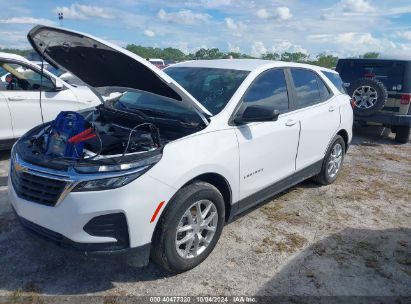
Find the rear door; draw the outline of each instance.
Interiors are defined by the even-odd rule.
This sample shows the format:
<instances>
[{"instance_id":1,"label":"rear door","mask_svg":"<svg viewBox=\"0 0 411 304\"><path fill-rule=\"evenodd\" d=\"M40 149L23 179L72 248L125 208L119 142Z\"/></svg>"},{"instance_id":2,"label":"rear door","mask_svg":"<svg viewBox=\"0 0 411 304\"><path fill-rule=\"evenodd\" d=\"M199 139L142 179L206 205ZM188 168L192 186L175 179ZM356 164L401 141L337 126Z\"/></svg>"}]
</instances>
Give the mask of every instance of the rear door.
<instances>
[{"instance_id":1,"label":"rear door","mask_svg":"<svg viewBox=\"0 0 411 304\"><path fill-rule=\"evenodd\" d=\"M240 199L243 199L268 187L278 181L292 174L295 169L295 161L297 150L300 127L298 122L289 111L289 95L285 75L283 69L273 69L264 72L252 83L242 99L241 106L247 106L252 104L272 110L276 109L280 111L278 121L256 122L234 127L239 142L240 164ZM248 206L240 206L240 208L245 208Z\"/></svg>"},{"instance_id":2,"label":"rear door","mask_svg":"<svg viewBox=\"0 0 411 304\"><path fill-rule=\"evenodd\" d=\"M331 140L338 129L340 122L339 105L338 107L337 99L326 85L320 76L313 70L297 68L291 68L289 71L290 79L293 84L294 108L294 114L301 124L301 131L296 162L296 170L298 171L316 164L323 159L328 146Z\"/></svg>"}]
</instances>

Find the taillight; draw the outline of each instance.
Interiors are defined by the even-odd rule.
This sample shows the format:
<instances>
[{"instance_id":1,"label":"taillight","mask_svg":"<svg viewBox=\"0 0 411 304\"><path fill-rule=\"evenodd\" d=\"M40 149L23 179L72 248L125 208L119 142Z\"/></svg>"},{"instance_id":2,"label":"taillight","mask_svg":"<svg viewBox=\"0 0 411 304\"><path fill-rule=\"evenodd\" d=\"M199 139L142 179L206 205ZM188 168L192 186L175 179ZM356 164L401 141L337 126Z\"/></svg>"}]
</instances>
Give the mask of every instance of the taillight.
<instances>
[{"instance_id":1,"label":"taillight","mask_svg":"<svg viewBox=\"0 0 411 304\"><path fill-rule=\"evenodd\" d=\"M410 104L411 100L411 93L405 93L407 94L402 94L400 99L400 103L403 105L407 105Z\"/></svg>"},{"instance_id":2,"label":"taillight","mask_svg":"<svg viewBox=\"0 0 411 304\"><path fill-rule=\"evenodd\" d=\"M353 110L356 106L355 105L355 100L352 98L350 101L350 103Z\"/></svg>"}]
</instances>

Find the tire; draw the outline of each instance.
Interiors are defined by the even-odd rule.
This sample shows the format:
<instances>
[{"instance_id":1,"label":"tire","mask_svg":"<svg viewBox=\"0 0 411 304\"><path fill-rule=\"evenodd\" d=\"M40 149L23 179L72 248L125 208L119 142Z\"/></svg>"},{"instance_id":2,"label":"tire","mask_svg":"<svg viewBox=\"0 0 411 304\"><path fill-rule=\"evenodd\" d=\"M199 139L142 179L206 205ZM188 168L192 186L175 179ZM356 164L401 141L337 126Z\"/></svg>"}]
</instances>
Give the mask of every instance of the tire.
<instances>
[{"instance_id":1,"label":"tire","mask_svg":"<svg viewBox=\"0 0 411 304\"><path fill-rule=\"evenodd\" d=\"M395 130L396 130L395 140L400 143L404 143L402 144L408 143L410 135L410 127L406 126L396 126Z\"/></svg>"},{"instance_id":2,"label":"tire","mask_svg":"<svg viewBox=\"0 0 411 304\"><path fill-rule=\"evenodd\" d=\"M225 206L223 198L217 188L206 182L198 181L190 184L179 190L169 203L158 223L153 236L151 255L152 260L165 269L170 272L178 273L186 271L195 267L199 264L204 261L214 248L221 234L225 220ZM211 202L215 207L210 207L209 216L216 211L209 226L215 225L215 218L218 220L213 235L209 227L201 231L192 229L188 231L181 232L177 232L178 227L195 226L199 220L195 214L193 217L193 210L197 211L197 202L200 202L200 210L205 211L206 207L206 202ZM194 235L192 243L188 242L177 245L177 242L189 237L189 235ZM189 218L188 213L195 222L188 221L185 226L181 226L182 221ZM199 250L203 249L199 253L195 250L197 241ZM203 236L200 242L198 232ZM208 219L206 213L204 219ZM181 255L187 254L186 258ZM206 238L208 238L208 245L207 245ZM194 229L202 229L198 227Z\"/></svg>"},{"instance_id":3,"label":"tire","mask_svg":"<svg viewBox=\"0 0 411 304\"><path fill-rule=\"evenodd\" d=\"M381 110L384 106L386 102L388 97L388 93L386 88L383 83L375 79L362 78L355 82L349 87L348 92L354 101L354 114L360 116L368 116L373 114Z\"/></svg>"},{"instance_id":4,"label":"tire","mask_svg":"<svg viewBox=\"0 0 411 304\"><path fill-rule=\"evenodd\" d=\"M313 177L313 180L318 183L324 185L328 185L334 182L337 178L342 166L346 150L345 143L343 139L340 135L336 135L333 140L332 143L329 147L323 161L322 167L320 173ZM334 153L336 148L339 144L341 153L340 158L341 156L337 170L334 175L332 171L329 171L330 162L333 158L332 154Z\"/></svg>"}]
</instances>

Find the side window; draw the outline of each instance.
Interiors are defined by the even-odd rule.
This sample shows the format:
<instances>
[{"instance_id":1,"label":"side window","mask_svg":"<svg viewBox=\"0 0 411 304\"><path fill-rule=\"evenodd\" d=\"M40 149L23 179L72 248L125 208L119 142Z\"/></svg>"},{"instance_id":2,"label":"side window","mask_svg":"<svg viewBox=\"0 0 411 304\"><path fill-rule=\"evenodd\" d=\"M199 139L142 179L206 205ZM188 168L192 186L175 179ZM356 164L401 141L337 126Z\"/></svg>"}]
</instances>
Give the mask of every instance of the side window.
<instances>
[{"instance_id":1,"label":"side window","mask_svg":"<svg viewBox=\"0 0 411 304\"><path fill-rule=\"evenodd\" d=\"M257 80L253 83L243 99L244 104L251 104L267 108L271 110L277 109L282 113L288 111L289 107L289 101L286 83L285 78L284 71L280 69L276 69L265 72L257 78Z\"/></svg>"},{"instance_id":2,"label":"side window","mask_svg":"<svg viewBox=\"0 0 411 304\"><path fill-rule=\"evenodd\" d=\"M0 62L0 67L1 81L0 90L25 91L51 90L55 88L51 80L47 77L41 77L41 74L25 66L13 63Z\"/></svg>"},{"instance_id":3,"label":"side window","mask_svg":"<svg viewBox=\"0 0 411 304\"><path fill-rule=\"evenodd\" d=\"M316 76L318 85L320 93L321 100L324 101L325 101L331 97L331 94L329 90L325 84L324 83L322 79L317 75Z\"/></svg>"},{"instance_id":4,"label":"side window","mask_svg":"<svg viewBox=\"0 0 411 304\"><path fill-rule=\"evenodd\" d=\"M322 72L336 87L341 93L346 94L347 94L344 84L339 74L337 73L330 72L326 71L322 71Z\"/></svg>"},{"instance_id":5,"label":"side window","mask_svg":"<svg viewBox=\"0 0 411 304\"><path fill-rule=\"evenodd\" d=\"M318 103L322 101L317 79L317 75L315 73L308 70L300 69L291 69L291 73L295 88L296 94L296 103L298 107L304 107L312 105Z\"/></svg>"}]
</instances>

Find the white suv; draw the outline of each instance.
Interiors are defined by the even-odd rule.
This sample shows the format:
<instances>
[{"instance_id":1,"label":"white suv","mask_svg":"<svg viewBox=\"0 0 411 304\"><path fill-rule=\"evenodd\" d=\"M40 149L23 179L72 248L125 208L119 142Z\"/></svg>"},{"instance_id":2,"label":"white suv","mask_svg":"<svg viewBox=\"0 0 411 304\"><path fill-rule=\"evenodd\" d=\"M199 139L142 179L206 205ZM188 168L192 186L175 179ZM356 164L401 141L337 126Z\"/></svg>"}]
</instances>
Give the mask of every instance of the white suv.
<instances>
[{"instance_id":1,"label":"white suv","mask_svg":"<svg viewBox=\"0 0 411 304\"><path fill-rule=\"evenodd\" d=\"M85 108L95 106L101 103L99 98L86 86L77 87L70 85L44 69L42 78L41 76L41 67L18 55L0 52L0 150L10 148L14 141L33 127L42 123L42 114L45 121L49 121L55 118L58 113L63 110L72 110L76 111ZM40 91L42 95L42 104L39 103Z\"/></svg>"},{"instance_id":2,"label":"white suv","mask_svg":"<svg viewBox=\"0 0 411 304\"><path fill-rule=\"evenodd\" d=\"M170 271L179 272L193 268L204 260L215 247L225 223L241 212L310 177L323 184L330 184L336 179L352 136L353 115L349 97L344 93L341 81L334 71L308 65L258 60L218 60L183 62L161 71L142 58L110 43L87 35L52 27L36 26L29 34L29 40L37 51L45 54L47 60L69 71L107 96L105 104L80 114L85 118L87 127L95 133L93 138L85 142L79 157L50 156L44 144L53 132L53 125L48 124L32 129L14 145L10 169L9 190L10 201L23 226L65 247L70 247L87 253L129 253L135 265L146 265L150 258Z\"/></svg>"}]
</instances>

